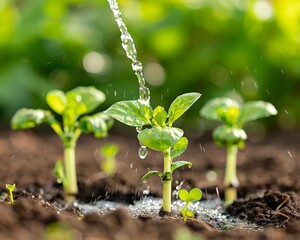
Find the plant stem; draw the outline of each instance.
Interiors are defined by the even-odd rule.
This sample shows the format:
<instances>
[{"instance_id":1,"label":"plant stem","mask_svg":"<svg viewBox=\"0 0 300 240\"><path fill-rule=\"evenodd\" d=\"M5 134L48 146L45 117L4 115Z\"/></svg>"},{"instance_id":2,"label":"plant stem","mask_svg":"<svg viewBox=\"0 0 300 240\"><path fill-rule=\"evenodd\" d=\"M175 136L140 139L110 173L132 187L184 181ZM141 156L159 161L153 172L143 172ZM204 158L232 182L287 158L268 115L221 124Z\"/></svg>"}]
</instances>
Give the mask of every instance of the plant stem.
<instances>
[{"instance_id":1,"label":"plant stem","mask_svg":"<svg viewBox=\"0 0 300 240\"><path fill-rule=\"evenodd\" d=\"M64 189L67 201L69 197L69 200L74 198L78 191L77 184L76 170L75 155L75 145L77 144L66 144L64 148L64 164L65 174L66 180L64 185Z\"/></svg>"},{"instance_id":2,"label":"plant stem","mask_svg":"<svg viewBox=\"0 0 300 240\"><path fill-rule=\"evenodd\" d=\"M238 147L234 145L232 146L227 147L227 158L225 176L224 184L225 188L225 201L227 204L231 204L237 197L237 187L239 186L239 182L236 173L236 160L238 151Z\"/></svg>"},{"instance_id":3,"label":"plant stem","mask_svg":"<svg viewBox=\"0 0 300 240\"><path fill-rule=\"evenodd\" d=\"M13 191L11 190L9 191L10 195L10 204L14 204Z\"/></svg>"},{"instance_id":4,"label":"plant stem","mask_svg":"<svg viewBox=\"0 0 300 240\"><path fill-rule=\"evenodd\" d=\"M163 180L163 211L167 213L170 213L171 211L171 197L172 185L171 164L172 162L171 153L170 149L168 149L162 153L164 153L164 176L168 176Z\"/></svg>"}]
</instances>

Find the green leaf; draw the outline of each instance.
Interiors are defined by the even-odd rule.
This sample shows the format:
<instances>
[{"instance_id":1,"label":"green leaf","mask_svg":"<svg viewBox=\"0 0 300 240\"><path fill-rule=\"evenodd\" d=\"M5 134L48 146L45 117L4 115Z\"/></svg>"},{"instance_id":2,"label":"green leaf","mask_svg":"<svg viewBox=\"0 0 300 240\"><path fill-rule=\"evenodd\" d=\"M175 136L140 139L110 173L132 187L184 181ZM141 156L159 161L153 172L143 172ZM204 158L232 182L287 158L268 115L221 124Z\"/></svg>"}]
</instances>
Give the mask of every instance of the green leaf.
<instances>
[{"instance_id":1,"label":"green leaf","mask_svg":"<svg viewBox=\"0 0 300 240\"><path fill-rule=\"evenodd\" d=\"M189 210L185 210L185 215L188 217L193 217L194 215L194 213L193 212Z\"/></svg>"},{"instance_id":2,"label":"green leaf","mask_svg":"<svg viewBox=\"0 0 300 240\"><path fill-rule=\"evenodd\" d=\"M159 151L163 151L168 149L175 145L180 139L183 135L183 131L182 130L178 128L168 127L162 127L156 126L150 129L145 129L138 134L138 138L141 143L146 146L152 149Z\"/></svg>"},{"instance_id":3,"label":"green leaf","mask_svg":"<svg viewBox=\"0 0 300 240\"><path fill-rule=\"evenodd\" d=\"M187 93L177 97L172 103L168 111L169 119L168 125L170 126L180 117L199 99L201 95L200 93Z\"/></svg>"},{"instance_id":4,"label":"green leaf","mask_svg":"<svg viewBox=\"0 0 300 240\"><path fill-rule=\"evenodd\" d=\"M152 112L153 112L152 108L142 100L134 100L130 101L123 101L115 103L109 108L105 111L103 112L106 114L125 124L130 126L137 127L147 125L151 125Z\"/></svg>"},{"instance_id":5,"label":"green leaf","mask_svg":"<svg viewBox=\"0 0 300 240\"><path fill-rule=\"evenodd\" d=\"M239 117L240 113L240 109L236 107L230 107L226 109L225 110L220 108L218 109L218 113L220 120L224 122L227 125L233 126L237 124L237 121Z\"/></svg>"},{"instance_id":6,"label":"green leaf","mask_svg":"<svg viewBox=\"0 0 300 240\"><path fill-rule=\"evenodd\" d=\"M241 110L241 113L239 119L240 124L251 121L266 117L268 117L272 115L276 115L278 113L275 107L270 103L262 101L249 101L244 104Z\"/></svg>"},{"instance_id":7,"label":"green leaf","mask_svg":"<svg viewBox=\"0 0 300 240\"><path fill-rule=\"evenodd\" d=\"M108 158L114 158L119 151L119 149L118 145L109 143L110 144L107 144L103 145L100 149L100 153L103 157Z\"/></svg>"},{"instance_id":8,"label":"green leaf","mask_svg":"<svg viewBox=\"0 0 300 240\"><path fill-rule=\"evenodd\" d=\"M226 112L227 109L232 107L237 108L239 109L240 107L238 102L229 98L215 98L210 100L201 108L200 115L210 120L215 120L219 121L220 119L220 110Z\"/></svg>"},{"instance_id":9,"label":"green leaf","mask_svg":"<svg viewBox=\"0 0 300 240\"><path fill-rule=\"evenodd\" d=\"M183 137L172 147L171 152L171 158L174 159L179 156L187 149L188 143L188 139L185 137Z\"/></svg>"},{"instance_id":10,"label":"green leaf","mask_svg":"<svg viewBox=\"0 0 300 240\"><path fill-rule=\"evenodd\" d=\"M180 167L184 166L188 166L190 168L192 167L192 163L187 161L175 161L177 162L173 162L171 165L171 171L173 174L173 171Z\"/></svg>"},{"instance_id":11,"label":"green leaf","mask_svg":"<svg viewBox=\"0 0 300 240\"><path fill-rule=\"evenodd\" d=\"M180 189L178 195L179 198L183 201L188 201L189 197L189 194L187 190L185 189Z\"/></svg>"},{"instance_id":12,"label":"green leaf","mask_svg":"<svg viewBox=\"0 0 300 240\"><path fill-rule=\"evenodd\" d=\"M156 124L154 124L162 127L166 125L165 124L167 117L168 114L167 113L164 109L163 107L159 106L155 108L153 112L153 120L154 120Z\"/></svg>"},{"instance_id":13,"label":"green leaf","mask_svg":"<svg viewBox=\"0 0 300 240\"><path fill-rule=\"evenodd\" d=\"M153 176L154 175L158 175L162 180L163 174L161 172L157 171L150 171L144 175L141 179L143 183L146 183L148 181L149 177Z\"/></svg>"},{"instance_id":14,"label":"green leaf","mask_svg":"<svg viewBox=\"0 0 300 240\"><path fill-rule=\"evenodd\" d=\"M82 132L87 133L94 133L95 137L97 137L99 138L107 136L108 131L111 127L113 124L113 119L106 115L107 114L99 113L98 113L91 116L85 116L80 119L78 127L80 128Z\"/></svg>"},{"instance_id":15,"label":"green leaf","mask_svg":"<svg viewBox=\"0 0 300 240\"><path fill-rule=\"evenodd\" d=\"M198 188L192 188L194 189L190 190L189 195L189 199L192 201L199 201L202 197L202 191Z\"/></svg>"},{"instance_id":16,"label":"green leaf","mask_svg":"<svg viewBox=\"0 0 300 240\"><path fill-rule=\"evenodd\" d=\"M225 125L224 125L217 127L213 132L213 138L216 143L221 146L225 146L227 147L233 145L235 145L240 146L247 138L247 136L244 130L240 128L236 127L229 126Z\"/></svg>"},{"instance_id":17,"label":"green leaf","mask_svg":"<svg viewBox=\"0 0 300 240\"><path fill-rule=\"evenodd\" d=\"M48 123L50 124L55 121L54 116L50 113L52 112L40 109L30 109L22 108L15 113L12 119L11 124L13 129L25 129L32 128L43 123Z\"/></svg>"},{"instance_id":18,"label":"green leaf","mask_svg":"<svg viewBox=\"0 0 300 240\"><path fill-rule=\"evenodd\" d=\"M61 115L65 109L67 105L67 100L65 95L64 92L63 92L59 90L54 90L47 93L46 98L47 103L50 107L52 109L57 113Z\"/></svg>"},{"instance_id":19,"label":"green leaf","mask_svg":"<svg viewBox=\"0 0 300 240\"><path fill-rule=\"evenodd\" d=\"M75 88L71 90L66 93L67 103L68 107L71 108L76 109L76 114L79 115L85 114L90 112L96 109L101 103L105 101L105 97L104 93L98 90L94 87L92 86L88 87L84 87L80 86Z\"/></svg>"},{"instance_id":20,"label":"green leaf","mask_svg":"<svg viewBox=\"0 0 300 240\"><path fill-rule=\"evenodd\" d=\"M16 185L14 184L6 184L6 188L11 192L13 192L15 189Z\"/></svg>"}]
</instances>

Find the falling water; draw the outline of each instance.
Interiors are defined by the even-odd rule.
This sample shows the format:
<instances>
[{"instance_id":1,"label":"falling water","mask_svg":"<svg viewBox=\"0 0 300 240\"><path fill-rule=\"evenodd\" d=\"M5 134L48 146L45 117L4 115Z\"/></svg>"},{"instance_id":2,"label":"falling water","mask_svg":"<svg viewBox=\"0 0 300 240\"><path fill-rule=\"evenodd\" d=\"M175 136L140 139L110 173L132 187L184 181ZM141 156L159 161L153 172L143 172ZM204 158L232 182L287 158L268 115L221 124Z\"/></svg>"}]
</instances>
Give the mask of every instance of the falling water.
<instances>
[{"instance_id":1,"label":"falling water","mask_svg":"<svg viewBox=\"0 0 300 240\"><path fill-rule=\"evenodd\" d=\"M119 9L118 4L116 0L108 0L108 2L112 11L114 15L115 20L121 33L121 40L122 46L125 51L128 58L131 59L132 63L132 68L134 72L137 77L139 85L139 99L145 101L149 106L150 102L150 93L149 89L145 86L145 80L143 74L143 66L141 62L137 59L137 53L133 39L128 31L126 26L122 19L122 15ZM147 149L145 146L141 145L141 146L138 153L140 158L143 159L146 157L147 153ZM142 127L139 127L136 129L138 133L142 131Z\"/></svg>"}]
</instances>

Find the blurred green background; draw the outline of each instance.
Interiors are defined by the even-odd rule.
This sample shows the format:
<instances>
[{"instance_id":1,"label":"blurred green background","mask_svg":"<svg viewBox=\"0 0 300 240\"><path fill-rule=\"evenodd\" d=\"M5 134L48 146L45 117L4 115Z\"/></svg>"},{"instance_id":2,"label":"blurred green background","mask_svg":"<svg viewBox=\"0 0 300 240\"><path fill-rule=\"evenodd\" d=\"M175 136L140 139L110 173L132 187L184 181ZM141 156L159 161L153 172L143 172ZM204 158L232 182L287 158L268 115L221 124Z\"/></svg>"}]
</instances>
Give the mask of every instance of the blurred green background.
<instances>
[{"instance_id":1,"label":"blurred green background","mask_svg":"<svg viewBox=\"0 0 300 240\"><path fill-rule=\"evenodd\" d=\"M173 99L180 94L192 91L200 92L203 96L179 124L188 126L191 132L201 132L206 121L199 117L199 110L207 100L219 96L239 96L246 101L251 100L264 100L273 103L280 113L267 122L272 126L285 130L294 129L300 122L300 0L294 0L127 0L118 0L126 24L135 41L139 59L144 65L144 71L148 86L151 91L151 106L161 105L167 108ZM93 85L106 93L107 99L100 110L104 110L113 103L120 100L138 99L138 85L137 80L131 68L131 63L121 46L120 34L106 0L0 0L0 114L2 124L8 124L14 112L21 107L46 108L45 95L50 89L57 88L66 91L78 85ZM262 130L262 125L257 124L257 128Z\"/></svg>"}]
</instances>

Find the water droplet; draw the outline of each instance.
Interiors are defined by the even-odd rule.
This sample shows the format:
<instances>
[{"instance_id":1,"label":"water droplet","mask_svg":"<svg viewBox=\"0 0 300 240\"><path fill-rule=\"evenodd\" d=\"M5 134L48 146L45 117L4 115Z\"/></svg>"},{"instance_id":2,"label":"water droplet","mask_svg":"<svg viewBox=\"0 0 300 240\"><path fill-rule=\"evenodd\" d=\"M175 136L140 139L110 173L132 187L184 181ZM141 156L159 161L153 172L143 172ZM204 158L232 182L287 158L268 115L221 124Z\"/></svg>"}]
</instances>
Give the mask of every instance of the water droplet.
<instances>
[{"instance_id":1,"label":"water droplet","mask_svg":"<svg viewBox=\"0 0 300 240\"><path fill-rule=\"evenodd\" d=\"M141 159L145 159L148 153L148 151L146 147L147 146L141 146L139 149L138 154Z\"/></svg>"}]
</instances>

